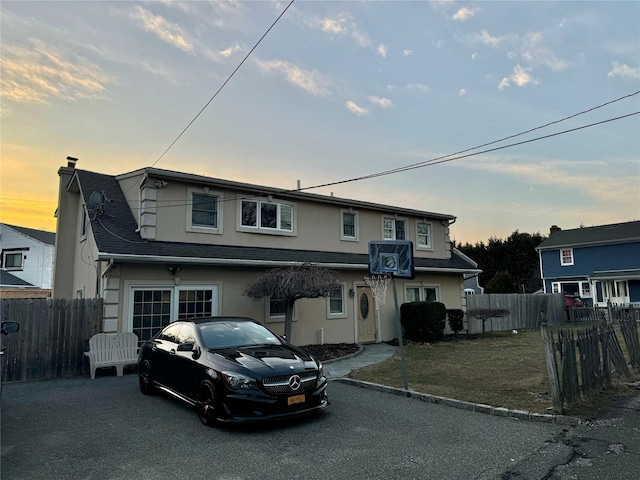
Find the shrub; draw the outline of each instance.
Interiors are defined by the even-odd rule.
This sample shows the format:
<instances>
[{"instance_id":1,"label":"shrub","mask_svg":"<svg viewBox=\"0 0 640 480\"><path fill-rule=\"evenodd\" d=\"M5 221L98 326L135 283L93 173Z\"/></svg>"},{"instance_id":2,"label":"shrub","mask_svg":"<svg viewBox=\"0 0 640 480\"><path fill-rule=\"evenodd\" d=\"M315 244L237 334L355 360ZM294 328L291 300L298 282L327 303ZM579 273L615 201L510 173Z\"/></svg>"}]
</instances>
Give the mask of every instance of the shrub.
<instances>
[{"instance_id":1,"label":"shrub","mask_svg":"<svg viewBox=\"0 0 640 480\"><path fill-rule=\"evenodd\" d=\"M401 305L401 323L404 329L404 336L409 340L421 342L433 342L441 339L444 333L447 312L445 305L439 302L410 302Z\"/></svg>"},{"instance_id":2,"label":"shrub","mask_svg":"<svg viewBox=\"0 0 640 480\"><path fill-rule=\"evenodd\" d=\"M463 329L464 311L460 309L447 309L447 316L450 329L456 334Z\"/></svg>"}]
</instances>

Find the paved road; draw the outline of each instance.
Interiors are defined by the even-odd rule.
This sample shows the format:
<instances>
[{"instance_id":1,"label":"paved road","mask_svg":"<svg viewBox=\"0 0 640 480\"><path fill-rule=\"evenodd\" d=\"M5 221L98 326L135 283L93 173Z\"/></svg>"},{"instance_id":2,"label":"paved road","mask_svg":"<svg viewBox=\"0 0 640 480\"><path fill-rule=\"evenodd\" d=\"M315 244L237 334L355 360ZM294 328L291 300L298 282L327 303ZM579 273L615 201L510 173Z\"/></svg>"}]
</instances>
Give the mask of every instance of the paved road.
<instances>
[{"instance_id":1,"label":"paved road","mask_svg":"<svg viewBox=\"0 0 640 480\"><path fill-rule=\"evenodd\" d=\"M330 384L331 407L320 415L278 426L210 429L202 426L193 410L166 396L145 397L137 390L137 376L130 374L123 377L103 376L96 379L78 378L4 385L2 404L2 479L102 480L167 478L237 480L259 478L263 480L302 479L490 479L536 455L552 460L553 455L566 455L562 444L546 442L561 432L562 426L517 420L471 412L334 382Z\"/></svg>"}]
</instances>

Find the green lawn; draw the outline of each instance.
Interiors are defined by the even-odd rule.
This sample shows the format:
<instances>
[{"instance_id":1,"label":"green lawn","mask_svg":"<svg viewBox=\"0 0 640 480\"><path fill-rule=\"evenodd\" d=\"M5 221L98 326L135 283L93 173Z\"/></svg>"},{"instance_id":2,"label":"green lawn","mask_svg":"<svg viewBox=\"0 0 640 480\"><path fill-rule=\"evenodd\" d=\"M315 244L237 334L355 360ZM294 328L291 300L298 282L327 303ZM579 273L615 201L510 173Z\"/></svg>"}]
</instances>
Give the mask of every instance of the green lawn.
<instances>
[{"instance_id":1,"label":"green lawn","mask_svg":"<svg viewBox=\"0 0 640 480\"><path fill-rule=\"evenodd\" d=\"M520 330L516 336L511 332L499 332L467 337L461 334L456 341L446 341L429 344L408 344L405 349L409 390L494 406L540 413L549 413L552 405L541 334L539 330ZM385 362L352 372L351 378L399 388L403 386L400 356L396 355ZM629 394L631 390L617 386L613 391L590 402L584 402L564 413L581 417L591 417L613 396Z\"/></svg>"}]
</instances>

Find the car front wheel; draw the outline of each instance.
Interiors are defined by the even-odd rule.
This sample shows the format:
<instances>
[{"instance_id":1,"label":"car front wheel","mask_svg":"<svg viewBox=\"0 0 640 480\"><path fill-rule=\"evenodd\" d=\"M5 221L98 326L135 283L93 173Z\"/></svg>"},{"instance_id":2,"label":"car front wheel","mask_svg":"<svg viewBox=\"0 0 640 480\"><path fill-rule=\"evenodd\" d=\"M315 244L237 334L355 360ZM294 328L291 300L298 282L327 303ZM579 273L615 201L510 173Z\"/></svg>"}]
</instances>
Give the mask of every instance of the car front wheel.
<instances>
[{"instance_id":1,"label":"car front wheel","mask_svg":"<svg viewBox=\"0 0 640 480\"><path fill-rule=\"evenodd\" d=\"M139 385L140 389L143 394L148 395L154 393L154 388L152 379L151 374L151 368L150 364L148 360L144 360L139 367Z\"/></svg>"},{"instance_id":2,"label":"car front wheel","mask_svg":"<svg viewBox=\"0 0 640 480\"><path fill-rule=\"evenodd\" d=\"M202 423L207 426L213 426L216 421L215 398L215 390L213 385L210 380L201 381L197 391L196 402L197 413Z\"/></svg>"}]
</instances>

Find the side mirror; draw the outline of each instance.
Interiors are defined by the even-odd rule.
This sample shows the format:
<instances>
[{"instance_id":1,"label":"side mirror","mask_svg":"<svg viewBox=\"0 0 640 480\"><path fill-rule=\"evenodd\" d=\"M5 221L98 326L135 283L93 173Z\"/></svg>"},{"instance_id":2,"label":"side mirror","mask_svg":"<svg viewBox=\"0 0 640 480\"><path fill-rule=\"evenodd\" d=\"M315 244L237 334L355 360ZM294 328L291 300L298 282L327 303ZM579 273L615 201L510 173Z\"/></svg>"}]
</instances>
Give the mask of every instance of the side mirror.
<instances>
[{"instance_id":1,"label":"side mirror","mask_svg":"<svg viewBox=\"0 0 640 480\"><path fill-rule=\"evenodd\" d=\"M3 335L7 335L10 333L15 333L19 331L19 323L14 321L5 321L1 323L1 332Z\"/></svg>"},{"instance_id":2,"label":"side mirror","mask_svg":"<svg viewBox=\"0 0 640 480\"><path fill-rule=\"evenodd\" d=\"M193 342L186 342L179 344L177 347L177 351L180 352L190 352L195 350L195 343Z\"/></svg>"}]
</instances>

